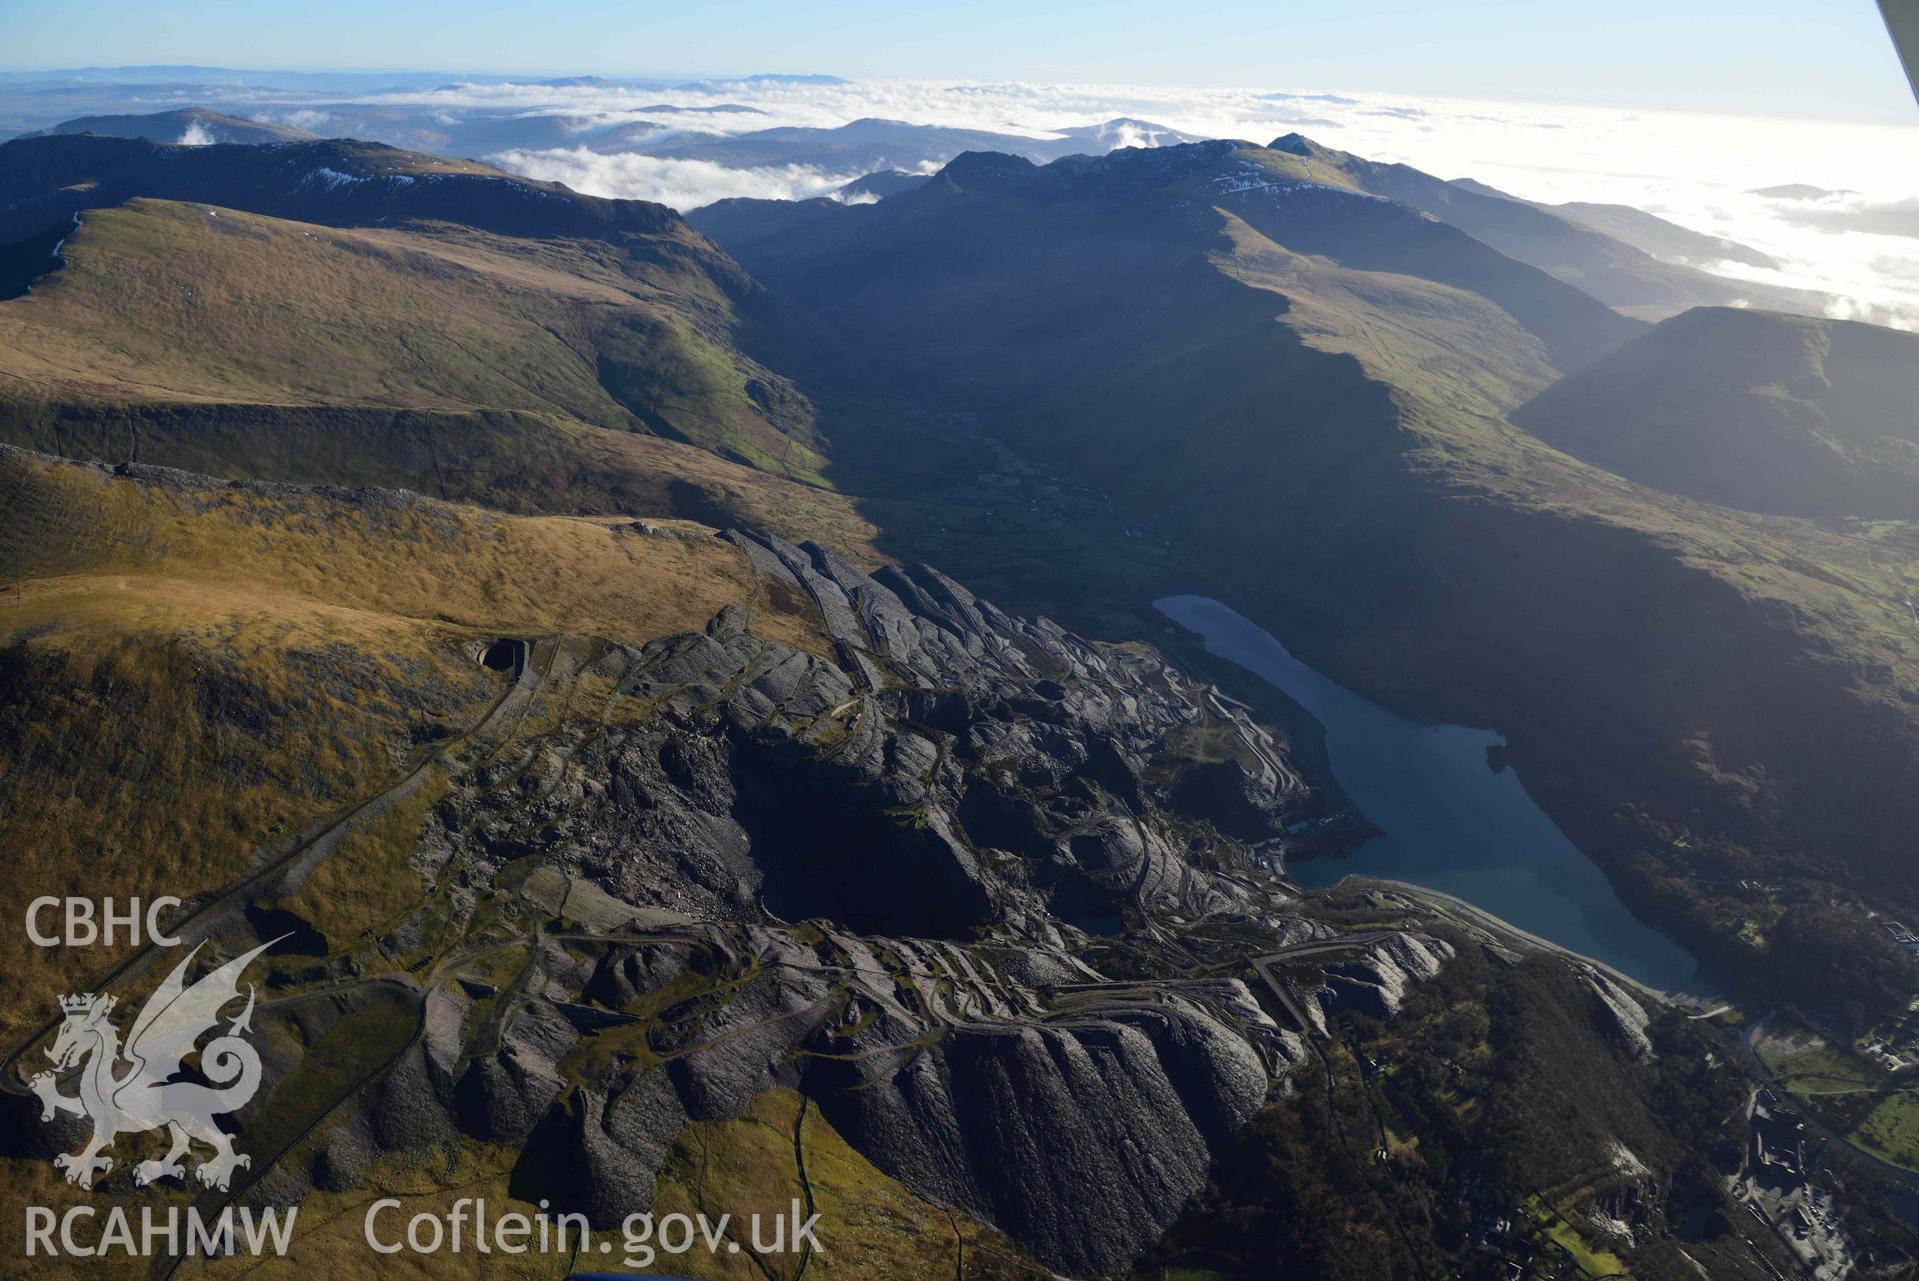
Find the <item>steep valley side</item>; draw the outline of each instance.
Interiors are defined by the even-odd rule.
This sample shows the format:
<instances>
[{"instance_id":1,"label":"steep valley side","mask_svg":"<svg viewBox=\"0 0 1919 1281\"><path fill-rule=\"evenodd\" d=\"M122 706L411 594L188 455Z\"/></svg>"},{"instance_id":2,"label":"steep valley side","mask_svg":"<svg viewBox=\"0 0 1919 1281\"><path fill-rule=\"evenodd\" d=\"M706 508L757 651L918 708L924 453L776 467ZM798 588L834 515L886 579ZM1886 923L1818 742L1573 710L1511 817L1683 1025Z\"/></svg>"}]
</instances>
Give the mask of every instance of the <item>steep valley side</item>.
<instances>
[{"instance_id":1,"label":"steep valley side","mask_svg":"<svg viewBox=\"0 0 1919 1281\"><path fill-rule=\"evenodd\" d=\"M1243 155L1193 175L1170 158L1116 155L1064 176L962 158L939 180L871 207L841 210L836 234L804 207L720 207L695 219L746 265L909 373L900 390L967 411L1016 453L1112 497L1145 540L1168 539L1314 667L1402 712L1502 730L1525 781L1651 919L1763 975L1788 965L1737 933L1746 909L1692 879L1702 850L1713 875L1838 885L1903 904L1916 890L1896 832L1909 828L1919 762L1919 633L1904 602L1917 569L1895 528L1880 529L1870 558L1852 533L1803 520L1758 516L1659 493L1559 453L1505 419L1578 359L1566 328L1530 329L1524 307L1457 284L1457 264L1421 263L1405 241L1393 271L1373 269L1372 199L1279 173L1248 177ZM1510 300L1541 296L1521 265L1506 260L1505 279L1476 266L1474 283ZM972 274L995 251L1018 270ZM1328 201L1354 210L1346 243ZM787 218L810 226L804 239L778 235Z\"/></svg>"}]
</instances>

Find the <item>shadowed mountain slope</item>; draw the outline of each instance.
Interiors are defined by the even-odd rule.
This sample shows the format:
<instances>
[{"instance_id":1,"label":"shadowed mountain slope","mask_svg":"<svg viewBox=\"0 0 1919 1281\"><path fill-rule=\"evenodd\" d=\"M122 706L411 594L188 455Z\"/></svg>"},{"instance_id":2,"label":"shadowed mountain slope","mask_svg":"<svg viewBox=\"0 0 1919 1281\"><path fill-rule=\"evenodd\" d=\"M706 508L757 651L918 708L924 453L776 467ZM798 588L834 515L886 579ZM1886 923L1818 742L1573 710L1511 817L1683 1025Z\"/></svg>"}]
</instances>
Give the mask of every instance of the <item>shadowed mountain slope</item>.
<instances>
[{"instance_id":1,"label":"shadowed mountain slope","mask_svg":"<svg viewBox=\"0 0 1919 1281\"><path fill-rule=\"evenodd\" d=\"M1590 367L1556 384L1515 414L1515 421L1567 452L1648 485L1722 505L1785 515L1914 519L1919 510L1919 336L1870 325L1736 309L1699 309L1674 318Z\"/></svg>"},{"instance_id":2,"label":"shadowed mountain slope","mask_svg":"<svg viewBox=\"0 0 1919 1281\"><path fill-rule=\"evenodd\" d=\"M1036 167L1011 157L963 156L922 187L864 207L727 202L692 217L759 277L793 293L932 401L973 411L990 434L1116 498L1134 520L1189 549L1309 662L1403 710L1504 730L1533 791L1643 908L1722 945L1738 914L1667 874L1672 834L1709 822L1750 866L1853 878L1911 875L1897 838L1919 768L1919 725L1907 709L1919 686L1919 638L1904 602L1918 573L1906 531L1885 528L1870 561L1849 535L1681 500L1576 460L1506 421L1554 382L1643 331L1565 283L1409 206L1368 193L1336 154L1202 144Z\"/></svg>"},{"instance_id":3,"label":"shadowed mountain slope","mask_svg":"<svg viewBox=\"0 0 1919 1281\"><path fill-rule=\"evenodd\" d=\"M1272 148L1314 160L1336 171L1361 189L1406 203L1458 227L1486 243L1578 287L1607 304L1647 319L1659 319L1696 305L1726 305L1738 302L1825 314L1824 295L1728 279L1654 257L1631 244L1550 209L1434 177L1408 165L1380 163L1323 146L1295 132L1274 140Z\"/></svg>"},{"instance_id":4,"label":"shadowed mountain slope","mask_svg":"<svg viewBox=\"0 0 1919 1281\"><path fill-rule=\"evenodd\" d=\"M836 213L817 202L722 201L690 216L763 279L796 295L862 334L859 309L866 293L912 296L914 306L888 301L886 309L925 314L918 328L944 327L961 342L1000 343L1009 354L1022 345L1015 336L968 324L963 311L1035 270L1077 274L1059 306L1082 304L1085 288L1098 288L1094 264L1104 259L1132 270L1154 260L1173 272L1188 268L1218 222L1209 210L1216 204L1295 253L1325 257L1347 268L1408 276L1481 295L1503 308L1570 368L1623 340L1638 328L1579 292L1401 204L1372 197L1323 160L1228 141L1152 149L1128 149L1097 158L1071 158L1040 167L1017 157L983 153L961 156L922 187L887 199L884 213L859 208ZM861 244L876 263L835 287L828 267L858 252ZM1027 321L1035 331L1068 318L1042 313ZM1084 325L1061 324L1067 342L1086 332ZM1029 292L1042 307L1049 291L1036 281ZM1132 291L1123 270L1107 289ZM805 237L794 237L795 219L804 219ZM1052 354L1034 350L1031 360L1043 364ZM1069 236L1084 247L1059 248Z\"/></svg>"},{"instance_id":5,"label":"shadowed mountain slope","mask_svg":"<svg viewBox=\"0 0 1919 1281\"><path fill-rule=\"evenodd\" d=\"M863 118L830 128L787 126L730 135L703 134L690 130L627 126L581 138L581 144L598 151L624 151L745 168L802 165L836 173L864 173L879 169L924 170L969 151L992 151L1045 161L1076 154L1100 155L1117 147L1155 147L1196 141L1189 135L1148 121L1118 118L1095 125L1060 129L1051 138L872 118Z\"/></svg>"}]
</instances>

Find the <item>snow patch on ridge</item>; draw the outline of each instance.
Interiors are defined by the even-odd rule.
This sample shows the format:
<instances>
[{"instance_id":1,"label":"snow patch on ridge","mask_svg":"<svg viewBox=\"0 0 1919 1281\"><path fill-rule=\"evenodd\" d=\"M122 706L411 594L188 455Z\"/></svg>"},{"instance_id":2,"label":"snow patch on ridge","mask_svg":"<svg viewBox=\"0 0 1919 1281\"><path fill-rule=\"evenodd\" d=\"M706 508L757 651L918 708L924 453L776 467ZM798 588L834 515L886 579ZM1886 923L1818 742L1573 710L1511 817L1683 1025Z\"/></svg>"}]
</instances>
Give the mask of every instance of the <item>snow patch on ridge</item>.
<instances>
[{"instance_id":1,"label":"snow patch on ridge","mask_svg":"<svg viewBox=\"0 0 1919 1281\"><path fill-rule=\"evenodd\" d=\"M344 185L352 185L367 181L364 177L349 174L323 166L308 175L301 185L312 185L316 183L323 185L329 189L335 189Z\"/></svg>"}]
</instances>

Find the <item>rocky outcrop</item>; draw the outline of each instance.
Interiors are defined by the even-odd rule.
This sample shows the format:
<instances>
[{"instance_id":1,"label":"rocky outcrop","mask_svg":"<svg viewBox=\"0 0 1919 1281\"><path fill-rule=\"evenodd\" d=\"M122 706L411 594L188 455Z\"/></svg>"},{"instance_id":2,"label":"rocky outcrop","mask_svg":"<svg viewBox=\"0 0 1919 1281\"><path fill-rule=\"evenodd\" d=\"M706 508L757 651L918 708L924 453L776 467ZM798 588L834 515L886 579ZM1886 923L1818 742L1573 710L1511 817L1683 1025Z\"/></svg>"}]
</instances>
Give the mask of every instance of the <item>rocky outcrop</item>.
<instances>
[{"instance_id":1,"label":"rocky outcrop","mask_svg":"<svg viewBox=\"0 0 1919 1281\"><path fill-rule=\"evenodd\" d=\"M1633 1059L1651 1059L1655 1053L1647 1032L1650 1017L1644 1007L1619 983L1603 971L1587 967L1580 971L1592 994L1594 1010L1601 1023L1618 1046Z\"/></svg>"},{"instance_id":2,"label":"rocky outcrop","mask_svg":"<svg viewBox=\"0 0 1919 1281\"><path fill-rule=\"evenodd\" d=\"M1235 866L1197 867L1184 856L1195 828L1211 827L1173 799L1181 777L1214 764L1180 759L1173 731L1223 722L1193 686L1155 657L1094 646L1045 621L1014 620L931 569L864 575L825 549L734 534L761 572L808 592L838 650L839 662L757 639L743 610L723 611L702 635L673 636L639 650L609 649L591 670L659 712L630 728L572 725L534 761L504 761L444 806L420 856L424 873L450 872L466 901L508 861L531 850L630 903L728 920L828 918L858 932L961 939L994 924L1045 940L1062 924L1098 934L1118 931L1130 911L1157 910L1196 915L1253 904L1236 874L1253 866L1241 846ZM1271 778L1241 802L1273 813L1289 794Z\"/></svg>"},{"instance_id":3,"label":"rocky outcrop","mask_svg":"<svg viewBox=\"0 0 1919 1281\"><path fill-rule=\"evenodd\" d=\"M1205 1179L1212 1144L1239 1127L1266 1098L1272 1077L1304 1059L1303 1047L1273 1026L1242 986L1232 981L1191 985L1111 984L1093 999L1062 1007L1057 993L997 976L986 957L959 945L827 934L807 945L785 929L714 930L700 945L610 946L591 962L589 974L552 980L503 1030L499 1054L473 1061L460 1081L478 1091L504 1079L543 1081L543 1054L558 1041L547 1000L578 982L587 993L619 994L631 1010L648 1006L650 981L675 982L681 961L725 975L751 974L720 998L686 1000L654 1020L643 1041L654 1067L613 1069L554 1100L525 1136L514 1194L581 1210L610 1223L650 1207L661 1162L684 1123L737 1117L767 1087L798 1088L817 1100L830 1122L877 1165L921 1194L991 1221L1042 1258L1082 1275L1117 1271L1160 1234ZM468 1132L498 1136L499 1118L473 1114ZM609 1011L615 1026L640 1022Z\"/></svg>"},{"instance_id":4,"label":"rocky outcrop","mask_svg":"<svg viewBox=\"0 0 1919 1281\"><path fill-rule=\"evenodd\" d=\"M1233 963L1325 937L1248 845L1304 796L1278 745L1243 714L1142 647L1102 647L1042 619L1015 618L926 567L864 573L827 549L736 532L727 536L772 590L808 603L824 643L801 649L756 636L748 610L728 605L702 629L632 646L573 636L515 644L490 663L511 684L424 820L411 862L435 897L356 955L456 955L445 980L424 986L419 1033L294 1167L275 1170L274 1195L354 1188L383 1154L426 1152L459 1136L517 1149L512 1194L609 1225L650 1210L673 1142L688 1124L738 1118L769 1088L800 1090L866 1159L919 1195L992 1224L1036 1259L1075 1276L1124 1272L1206 1184L1213 1155L1310 1055L1299 1031L1279 1025ZM1385 933L1327 957L1325 990L1384 1017L1451 953L1439 940ZM1245 950L1199 970L1172 932L1214 922ZM296 973L338 982L354 973L350 956Z\"/></svg>"},{"instance_id":5,"label":"rocky outcrop","mask_svg":"<svg viewBox=\"0 0 1919 1281\"><path fill-rule=\"evenodd\" d=\"M847 1071L844 1087L821 1095L828 1117L895 1177L936 1199L963 1207L1072 1271L1104 1273L1124 1267L1142 1246L1160 1235L1206 1178L1209 1144L1243 1121L1266 1096L1266 1072L1245 1043L1196 1011L1170 1007L1145 1024L1108 1018L1069 1026L967 1027L899 1070L873 1075Z\"/></svg>"},{"instance_id":6,"label":"rocky outcrop","mask_svg":"<svg viewBox=\"0 0 1919 1281\"><path fill-rule=\"evenodd\" d=\"M1150 919L1229 916L1278 946L1297 937L1282 888L1236 836L1269 833L1303 788L1271 738L1147 650L1096 646L1047 621L1011 617L931 568L864 573L827 549L734 532L727 535L773 590L804 594L831 646L832 658L756 637L747 611L729 606L704 629L639 647L575 646L544 679L595 683L638 714L564 717L465 775L431 815L414 861L466 922L497 911L515 931L551 921L525 973L505 987L476 983L459 1011L445 1010L375 1098L367 1129L384 1145L414 1146L432 1133L421 1113L441 1110L473 1138L522 1146L514 1190L609 1222L648 1208L671 1140L688 1121L733 1118L771 1086L801 1089L865 1156L918 1193L994 1223L1037 1257L1081 1275L1123 1270L1204 1183L1213 1144L1242 1125L1306 1049L1233 976L1112 979L1078 955L1092 938L1122 940ZM317 1167L314 1180L336 1181L354 1162L349 1145ZM1415 944L1404 970L1388 960L1394 985L1432 956ZM644 1052L609 1056L595 1047L624 1037Z\"/></svg>"},{"instance_id":7,"label":"rocky outcrop","mask_svg":"<svg viewBox=\"0 0 1919 1281\"><path fill-rule=\"evenodd\" d=\"M1409 985L1435 976L1455 951L1445 940L1403 932L1383 937L1356 955L1323 966L1324 983L1312 993L1320 1007L1328 1015L1351 1009L1382 1020L1397 1014Z\"/></svg>"}]
</instances>

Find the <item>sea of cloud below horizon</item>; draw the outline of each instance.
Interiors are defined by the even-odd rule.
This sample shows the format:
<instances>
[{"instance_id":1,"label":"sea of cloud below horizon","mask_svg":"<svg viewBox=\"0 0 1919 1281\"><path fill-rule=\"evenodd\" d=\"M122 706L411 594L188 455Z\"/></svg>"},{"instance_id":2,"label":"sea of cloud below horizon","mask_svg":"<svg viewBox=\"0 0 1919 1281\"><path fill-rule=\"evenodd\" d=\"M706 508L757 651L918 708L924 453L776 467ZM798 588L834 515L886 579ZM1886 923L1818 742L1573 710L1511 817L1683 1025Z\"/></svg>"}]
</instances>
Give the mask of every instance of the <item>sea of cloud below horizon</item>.
<instances>
[{"instance_id":1,"label":"sea of cloud below horizon","mask_svg":"<svg viewBox=\"0 0 1919 1281\"><path fill-rule=\"evenodd\" d=\"M362 105L409 106L453 118L482 110L564 116L581 130L643 120L674 129L737 133L784 125L832 127L866 116L1035 136L1123 116L1143 119L1191 134L1265 142L1291 131L1376 160L1404 162L1446 178L1471 177L1528 200L1624 203L1765 252L1781 262L1778 271L1725 263L1699 263L1729 276L1835 295L1834 314L1919 329L1919 236L1855 229L1860 214L1919 225L1919 126L1282 88L1188 89L1144 86L872 80L829 84L726 80L667 90L600 82L580 84L463 84L356 99ZM798 165L733 170L710 162L595 153L580 146L488 156L504 167L593 194L656 200L684 210L734 195L800 199L827 194L858 175ZM754 113L668 114L640 110L656 104L696 108L726 103L752 107ZM1811 201L1763 197L1756 189L1799 183L1831 193ZM324 110L256 110L325 131ZM236 90L231 108L245 111L248 90Z\"/></svg>"}]
</instances>

